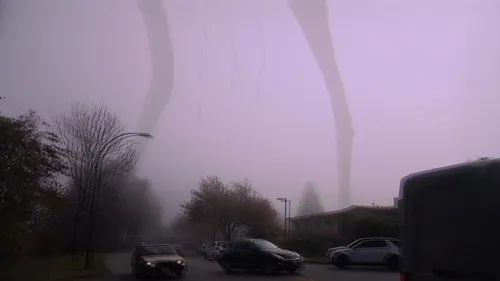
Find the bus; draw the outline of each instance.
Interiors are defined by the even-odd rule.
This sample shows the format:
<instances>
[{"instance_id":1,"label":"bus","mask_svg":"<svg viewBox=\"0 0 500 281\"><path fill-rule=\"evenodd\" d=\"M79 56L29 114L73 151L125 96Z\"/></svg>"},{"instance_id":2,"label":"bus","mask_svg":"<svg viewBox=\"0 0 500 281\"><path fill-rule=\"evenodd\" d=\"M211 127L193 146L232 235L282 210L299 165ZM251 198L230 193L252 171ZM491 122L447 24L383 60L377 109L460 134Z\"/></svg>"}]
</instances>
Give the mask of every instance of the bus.
<instances>
[{"instance_id":1,"label":"bus","mask_svg":"<svg viewBox=\"0 0 500 281\"><path fill-rule=\"evenodd\" d=\"M401 180L398 208L400 219L401 259L401 281L439 281L458 280L463 281L500 280L500 242L496 239L500 239L500 159L484 159L430 170L408 175Z\"/></svg>"}]
</instances>

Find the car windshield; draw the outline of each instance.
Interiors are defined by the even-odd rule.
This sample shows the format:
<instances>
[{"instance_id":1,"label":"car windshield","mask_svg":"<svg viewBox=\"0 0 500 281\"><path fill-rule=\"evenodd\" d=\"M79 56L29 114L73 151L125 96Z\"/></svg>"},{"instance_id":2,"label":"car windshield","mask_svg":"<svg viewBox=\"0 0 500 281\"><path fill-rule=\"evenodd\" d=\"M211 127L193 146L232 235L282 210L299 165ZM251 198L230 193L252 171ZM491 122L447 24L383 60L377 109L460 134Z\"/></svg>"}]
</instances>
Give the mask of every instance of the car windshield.
<instances>
[{"instance_id":1,"label":"car windshield","mask_svg":"<svg viewBox=\"0 0 500 281\"><path fill-rule=\"evenodd\" d=\"M257 248L262 249L277 249L278 247L274 244L266 240L253 240L252 242L254 243Z\"/></svg>"},{"instance_id":2,"label":"car windshield","mask_svg":"<svg viewBox=\"0 0 500 281\"><path fill-rule=\"evenodd\" d=\"M346 247L351 248L355 247L355 246L364 241L365 240L359 239L357 240L356 240L347 245Z\"/></svg>"},{"instance_id":3,"label":"car windshield","mask_svg":"<svg viewBox=\"0 0 500 281\"><path fill-rule=\"evenodd\" d=\"M390 240L391 243L398 247L400 247L400 241L398 240Z\"/></svg>"},{"instance_id":4,"label":"car windshield","mask_svg":"<svg viewBox=\"0 0 500 281\"><path fill-rule=\"evenodd\" d=\"M177 254L177 252L174 246L156 245L152 245L150 246L144 247L144 255L173 255Z\"/></svg>"}]
</instances>

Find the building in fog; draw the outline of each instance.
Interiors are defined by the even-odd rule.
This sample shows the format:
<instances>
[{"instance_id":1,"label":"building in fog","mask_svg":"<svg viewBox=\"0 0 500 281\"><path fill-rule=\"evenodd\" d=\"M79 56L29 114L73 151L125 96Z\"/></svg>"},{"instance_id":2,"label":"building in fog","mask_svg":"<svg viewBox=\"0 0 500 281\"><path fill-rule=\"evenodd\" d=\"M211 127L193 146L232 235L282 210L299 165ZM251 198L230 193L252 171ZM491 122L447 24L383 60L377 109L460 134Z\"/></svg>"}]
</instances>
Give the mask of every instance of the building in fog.
<instances>
[{"instance_id":1,"label":"building in fog","mask_svg":"<svg viewBox=\"0 0 500 281\"><path fill-rule=\"evenodd\" d=\"M368 217L397 216L397 206L364 206L352 205L352 206L339 210L302 216L297 216L290 219L294 238L326 237L330 238L337 237L344 237L348 232L351 225L354 220Z\"/></svg>"}]
</instances>

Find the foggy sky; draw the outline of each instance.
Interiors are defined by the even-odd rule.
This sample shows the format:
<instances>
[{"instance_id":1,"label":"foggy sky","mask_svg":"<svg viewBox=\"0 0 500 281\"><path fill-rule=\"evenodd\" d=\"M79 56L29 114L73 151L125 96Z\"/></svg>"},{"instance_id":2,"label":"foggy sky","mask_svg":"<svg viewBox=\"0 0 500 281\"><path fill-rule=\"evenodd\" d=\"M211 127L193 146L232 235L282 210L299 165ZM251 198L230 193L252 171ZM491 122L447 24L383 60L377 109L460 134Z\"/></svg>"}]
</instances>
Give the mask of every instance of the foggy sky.
<instances>
[{"instance_id":1,"label":"foggy sky","mask_svg":"<svg viewBox=\"0 0 500 281\"><path fill-rule=\"evenodd\" d=\"M173 212L202 175L217 174L226 180L250 178L257 189L270 198L285 196L298 203L304 181L313 180L327 210L337 207L336 130L325 84L309 47L285 0L223 1L162 1L170 24L173 43L175 78L173 92L144 155L140 174L149 177ZM351 200L356 204L391 204L398 191L399 178L411 172L483 156L500 157L499 71L500 67L500 1L433 0L405 1L337 0L330 3L331 25L336 53L356 133L353 148ZM135 130L151 80L151 63L144 21L134 0L82 1L46 0L3 0L0 7L0 95L8 97L0 103L0 111L11 116L32 108L45 117L68 109L72 101L102 101L120 116L129 130Z\"/></svg>"}]
</instances>

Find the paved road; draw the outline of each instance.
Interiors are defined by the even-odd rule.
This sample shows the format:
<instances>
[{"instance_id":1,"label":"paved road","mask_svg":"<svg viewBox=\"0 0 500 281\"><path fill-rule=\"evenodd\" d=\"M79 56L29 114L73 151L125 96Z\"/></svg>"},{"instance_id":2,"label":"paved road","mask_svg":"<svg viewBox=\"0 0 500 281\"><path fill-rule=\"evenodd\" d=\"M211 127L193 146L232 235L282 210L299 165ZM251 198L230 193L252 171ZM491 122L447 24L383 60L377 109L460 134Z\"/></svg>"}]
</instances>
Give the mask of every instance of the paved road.
<instances>
[{"instance_id":1,"label":"paved road","mask_svg":"<svg viewBox=\"0 0 500 281\"><path fill-rule=\"evenodd\" d=\"M216 263L210 262L198 257L188 257L189 270L184 281L202 281L206 280L221 281L255 281L274 281L278 280L289 281L386 281L398 281L399 277L397 273L388 271L382 268L380 269L375 268L365 269L338 270L329 265L307 264L305 271L298 276L292 276L281 274L269 275L250 273L236 273L229 275L224 274ZM131 273L129 264L130 254L115 254L109 256L106 260L107 266L114 275L114 277L98 281L126 281L137 280Z\"/></svg>"}]
</instances>

